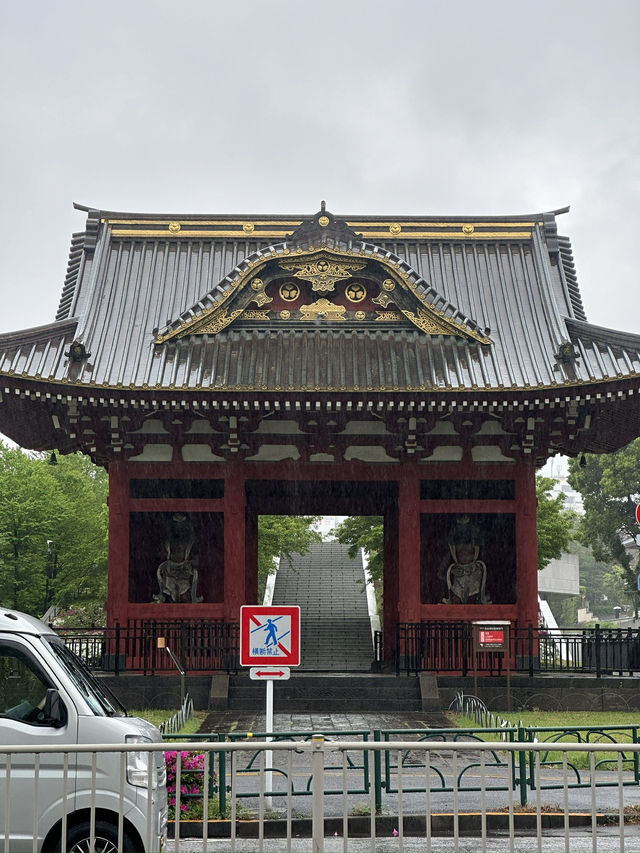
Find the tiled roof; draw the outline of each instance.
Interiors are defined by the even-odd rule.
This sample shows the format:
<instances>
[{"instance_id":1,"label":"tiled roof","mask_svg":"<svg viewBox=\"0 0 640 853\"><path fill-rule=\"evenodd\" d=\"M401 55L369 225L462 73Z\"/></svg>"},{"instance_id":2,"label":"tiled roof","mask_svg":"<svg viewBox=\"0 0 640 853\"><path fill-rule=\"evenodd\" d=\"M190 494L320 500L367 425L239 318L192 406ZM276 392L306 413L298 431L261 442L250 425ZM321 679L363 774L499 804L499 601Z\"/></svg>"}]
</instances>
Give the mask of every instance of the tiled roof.
<instances>
[{"instance_id":1,"label":"tiled roof","mask_svg":"<svg viewBox=\"0 0 640 853\"><path fill-rule=\"evenodd\" d=\"M491 340L484 344L463 335L427 334L411 326L366 323L360 327L331 325L329 321L307 325L240 321L215 334L198 334L155 344L159 334L209 310L220 300L233 295L235 281L245 267L258 266L305 221L303 217L150 217L89 211L86 231L74 236L56 324L0 336L0 374L93 387L276 390L411 390L516 389L599 382L640 375L640 337L615 332L586 324L568 240L557 235L553 214L478 220L419 218L392 219L347 217L340 241L356 231L359 240L340 249L358 256L365 251L400 270L415 289L415 296L439 314ZM82 342L89 357L74 362L66 354L73 339Z\"/></svg>"}]
</instances>

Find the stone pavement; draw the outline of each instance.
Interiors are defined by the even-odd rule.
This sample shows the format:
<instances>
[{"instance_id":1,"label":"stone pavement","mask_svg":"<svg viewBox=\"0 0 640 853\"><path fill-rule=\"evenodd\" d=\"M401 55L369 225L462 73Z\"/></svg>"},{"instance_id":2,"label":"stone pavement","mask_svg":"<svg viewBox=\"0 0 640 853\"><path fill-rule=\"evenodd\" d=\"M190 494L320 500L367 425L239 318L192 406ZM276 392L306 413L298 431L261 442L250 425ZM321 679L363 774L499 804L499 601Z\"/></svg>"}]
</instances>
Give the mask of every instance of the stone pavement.
<instances>
[{"instance_id":1,"label":"stone pavement","mask_svg":"<svg viewBox=\"0 0 640 853\"><path fill-rule=\"evenodd\" d=\"M278 713L274 713L274 732L309 732L406 729L455 728L452 719L443 713L423 711L396 713L389 712L373 713ZM227 710L209 714L202 725L199 732L250 732L254 734L265 732L265 715L263 711L250 712ZM279 685L274 685L274 691L278 690Z\"/></svg>"}]
</instances>

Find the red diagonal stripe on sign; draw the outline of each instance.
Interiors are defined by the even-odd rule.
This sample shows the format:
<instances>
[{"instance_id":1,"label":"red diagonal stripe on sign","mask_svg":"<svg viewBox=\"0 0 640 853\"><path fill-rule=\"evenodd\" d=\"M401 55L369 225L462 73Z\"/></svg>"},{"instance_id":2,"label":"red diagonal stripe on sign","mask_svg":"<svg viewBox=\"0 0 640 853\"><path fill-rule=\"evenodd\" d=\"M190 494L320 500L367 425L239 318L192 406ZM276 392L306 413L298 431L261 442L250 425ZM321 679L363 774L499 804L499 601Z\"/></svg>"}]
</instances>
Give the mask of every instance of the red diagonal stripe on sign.
<instances>
[{"instance_id":1,"label":"red diagonal stripe on sign","mask_svg":"<svg viewBox=\"0 0 640 853\"><path fill-rule=\"evenodd\" d=\"M289 650L284 647L282 643L278 643L278 648L280 648L286 656L290 654Z\"/></svg>"},{"instance_id":2,"label":"red diagonal stripe on sign","mask_svg":"<svg viewBox=\"0 0 640 853\"><path fill-rule=\"evenodd\" d=\"M257 617L255 615L251 615L250 618L250 620L254 622L257 626L261 626L261 624Z\"/></svg>"}]
</instances>

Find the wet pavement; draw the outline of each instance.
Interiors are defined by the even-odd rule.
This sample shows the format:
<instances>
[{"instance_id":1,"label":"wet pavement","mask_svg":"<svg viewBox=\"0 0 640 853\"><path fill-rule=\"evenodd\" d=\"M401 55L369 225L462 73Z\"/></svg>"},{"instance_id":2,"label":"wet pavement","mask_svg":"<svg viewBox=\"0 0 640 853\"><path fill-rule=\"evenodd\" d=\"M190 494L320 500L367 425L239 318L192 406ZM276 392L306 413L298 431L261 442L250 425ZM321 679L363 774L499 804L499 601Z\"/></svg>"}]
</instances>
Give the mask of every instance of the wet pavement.
<instances>
[{"instance_id":1,"label":"wet pavement","mask_svg":"<svg viewBox=\"0 0 640 853\"><path fill-rule=\"evenodd\" d=\"M387 712L373 713L275 713L273 731L281 733L302 732L311 732L320 733L327 732L372 731L376 730L454 728L455 724L452 718L443 713L423 711L396 713ZM238 711L228 710L209 714L200 728L200 733L231 733L250 732L254 735L265 731L265 714L260 712Z\"/></svg>"}]
</instances>

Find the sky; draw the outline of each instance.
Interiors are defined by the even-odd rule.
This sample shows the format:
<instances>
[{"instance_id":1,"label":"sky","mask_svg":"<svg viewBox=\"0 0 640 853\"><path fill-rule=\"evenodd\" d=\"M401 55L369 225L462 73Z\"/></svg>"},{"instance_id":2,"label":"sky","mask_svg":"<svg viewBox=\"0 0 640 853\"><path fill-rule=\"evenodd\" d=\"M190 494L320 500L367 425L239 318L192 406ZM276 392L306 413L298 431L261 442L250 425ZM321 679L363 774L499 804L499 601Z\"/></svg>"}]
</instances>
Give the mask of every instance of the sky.
<instances>
[{"instance_id":1,"label":"sky","mask_svg":"<svg viewBox=\"0 0 640 853\"><path fill-rule=\"evenodd\" d=\"M559 232L571 237L585 311L593 324L640 333L638 282L633 252L638 241L640 174L640 4L635 0L540 0L533 4L492 0L444 3L433 0L327 0L311 3L289 0L250 0L229 4L209 0L88 3L59 0L0 0L0 190L0 332L35 326L53 321L65 274L71 234L84 228L85 214L73 209L73 201L105 210L145 213L235 213L314 214L324 198L330 211L339 215L505 215L538 213L571 205L570 213L559 217Z\"/></svg>"}]
</instances>

